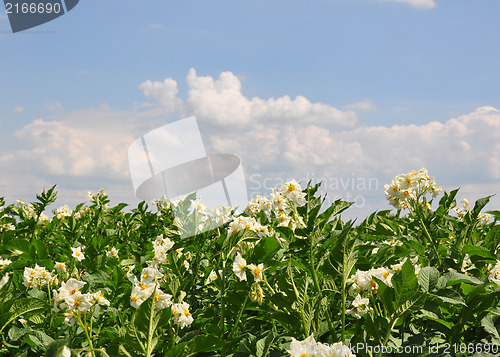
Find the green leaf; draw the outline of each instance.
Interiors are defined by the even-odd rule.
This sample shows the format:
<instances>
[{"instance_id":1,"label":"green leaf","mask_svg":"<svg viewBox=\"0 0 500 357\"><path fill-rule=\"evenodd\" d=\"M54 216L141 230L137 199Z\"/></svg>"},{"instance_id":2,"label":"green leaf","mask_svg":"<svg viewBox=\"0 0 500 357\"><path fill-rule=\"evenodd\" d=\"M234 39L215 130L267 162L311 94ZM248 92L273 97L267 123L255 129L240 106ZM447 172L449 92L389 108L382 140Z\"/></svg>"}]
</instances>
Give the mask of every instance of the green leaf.
<instances>
[{"instance_id":1,"label":"green leaf","mask_svg":"<svg viewBox=\"0 0 500 357\"><path fill-rule=\"evenodd\" d=\"M433 291L436 287L438 283L439 273L439 271L434 267L424 267L419 271L418 280L419 283L423 291L428 292Z\"/></svg>"},{"instance_id":2,"label":"green leaf","mask_svg":"<svg viewBox=\"0 0 500 357\"><path fill-rule=\"evenodd\" d=\"M459 284L464 282L466 283L479 284L483 284L483 282L475 277L460 273L454 271L450 271L450 272L443 276L438 279L438 287L445 287Z\"/></svg>"},{"instance_id":3,"label":"green leaf","mask_svg":"<svg viewBox=\"0 0 500 357\"><path fill-rule=\"evenodd\" d=\"M0 310L3 312L0 316L0 332L2 332L8 324L22 315L32 311L44 308L46 305L45 301L37 299L29 298L22 298L2 304ZM6 309L6 306L8 311L4 312Z\"/></svg>"},{"instance_id":4,"label":"green leaf","mask_svg":"<svg viewBox=\"0 0 500 357\"><path fill-rule=\"evenodd\" d=\"M487 332L497 339L499 339L500 341L500 335L495 325L495 321L499 318L496 316L492 315L488 315L481 320L481 325L485 330Z\"/></svg>"},{"instance_id":5,"label":"green leaf","mask_svg":"<svg viewBox=\"0 0 500 357\"><path fill-rule=\"evenodd\" d=\"M394 307L394 290L386 285L384 282L379 279L375 277L372 278L375 280L378 285L377 297L383 304L385 309L388 313L389 314L393 314L395 310Z\"/></svg>"},{"instance_id":6,"label":"green leaf","mask_svg":"<svg viewBox=\"0 0 500 357\"><path fill-rule=\"evenodd\" d=\"M144 349L145 347L146 356L151 356L158 341L154 334L161 316L161 312L156 309L156 303L153 292L149 298L140 305L136 312L135 324L138 330L142 332L146 337L146 341L143 341Z\"/></svg>"},{"instance_id":7,"label":"green leaf","mask_svg":"<svg viewBox=\"0 0 500 357\"><path fill-rule=\"evenodd\" d=\"M412 262L408 258L403 265L400 272L399 270L391 279L394 288L395 294L395 305L397 310L401 306L412 297L414 296L418 289L418 281L416 276L414 272L414 268Z\"/></svg>"},{"instance_id":8,"label":"green leaf","mask_svg":"<svg viewBox=\"0 0 500 357\"><path fill-rule=\"evenodd\" d=\"M474 207L471 212L473 218L476 219L479 215L481 211L488 203L491 197L493 197L493 195L491 195L486 197L478 199L475 203Z\"/></svg>"},{"instance_id":9,"label":"green leaf","mask_svg":"<svg viewBox=\"0 0 500 357\"><path fill-rule=\"evenodd\" d=\"M440 300L446 303L448 303L462 305L466 306L466 304L461 295L455 291L450 289L447 289L443 290L439 290L434 296Z\"/></svg>"},{"instance_id":10,"label":"green leaf","mask_svg":"<svg viewBox=\"0 0 500 357\"><path fill-rule=\"evenodd\" d=\"M268 335L264 337L257 340L256 345L256 353L257 357L264 357L268 356L270 348L275 338L274 333L271 331Z\"/></svg>"},{"instance_id":11,"label":"green leaf","mask_svg":"<svg viewBox=\"0 0 500 357\"><path fill-rule=\"evenodd\" d=\"M213 336L207 335L198 335L193 340L188 343L188 355L193 355L197 353L206 352L210 352L218 350L225 346L226 342Z\"/></svg>"},{"instance_id":12,"label":"green leaf","mask_svg":"<svg viewBox=\"0 0 500 357\"><path fill-rule=\"evenodd\" d=\"M482 247L471 245L464 245L463 250L463 252L467 254L471 257L474 256L478 256L489 259L496 260L496 256L495 256L489 251Z\"/></svg>"},{"instance_id":13,"label":"green leaf","mask_svg":"<svg viewBox=\"0 0 500 357\"><path fill-rule=\"evenodd\" d=\"M281 248L280 244L275 237L267 237L262 239L261 239L254 249L253 254L251 261L261 263L267 264L275 255Z\"/></svg>"},{"instance_id":14,"label":"green leaf","mask_svg":"<svg viewBox=\"0 0 500 357\"><path fill-rule=\"evenodd\" d=\"M188 343L184 342L184 343L179 344L174 347L167 352L164 357L184 357L188 356L187 351Z\"/></svg>"},{"instance_id":15,"label":"green leaf","mask_svg":"<svg viewBox=\"0 0 500 357\"><path fill-rule=\"evenodd\" d=\"M393 318L397 318L398 319L405 315L406 313L420 310L421 308L424 304L426 299L426 295L422 293L416 292L410 299L406 300L403 304L398 307L394 314Z\"/></svg>"},{"instance_id":16,"label":"green leaf","mask_svg":"<svg viewBox=\"0 0 500 357\"><path fill-rule=\"evenodd\" d=\"M49 254L48 253L47 245L42 241L36 239L32 241L32 245L33 245L37 253L38 259L44 259L48 258Z\"/></svg>"},{"instance_id":17,"label":"green leaf","mask_svg":"<svg viewBox=\"0 0 500 357\"><path fill-rule=\"evenodd\" d=\"M30 244L28 240L24 239L14 239L9 241L9 242L5 244L5 248L6 248L13 251L14 250L18 250L31 256L32 249L33 249L31 244Z\"/></svg>"}]
</instances>

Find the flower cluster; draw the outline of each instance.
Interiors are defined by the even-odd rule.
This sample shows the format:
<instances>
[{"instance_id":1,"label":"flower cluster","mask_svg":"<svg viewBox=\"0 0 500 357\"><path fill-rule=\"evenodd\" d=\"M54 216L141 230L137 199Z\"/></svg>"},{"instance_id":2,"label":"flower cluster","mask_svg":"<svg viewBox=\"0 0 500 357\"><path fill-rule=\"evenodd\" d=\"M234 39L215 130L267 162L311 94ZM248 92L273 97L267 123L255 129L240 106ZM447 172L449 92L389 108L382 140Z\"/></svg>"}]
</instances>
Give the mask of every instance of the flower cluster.
<instances>
[{"instance_id":1,"label":"flower cluster","mask_svg":"<svg viewBox=\"0 0 500 357\"><path fill-rule=\"evenodd\" d=\"M351 309L346 310L346 313L358 319L359 319L366 313L371 310L373 310L369 305L369 299L367 298L362 298L360 294L357 294L354 300L352 303L353 308Z\"/></svg>"},{"instance_id":2,"label":"flower cluster","mask_svg":"<svg viewBox=\"0 0 500 357\"><path fill-rule=\"evenodd\" d=\"M153 294L157 309L171 308L173 321L178 324L181 329L190 325L193 321L193 317L189 310L189 304L185 302L172 303L172 295L165 293L161 290L160 286L165 276L161 270L161 263L168 263L167 253L175 244L167 237L160 235L153 240L154 257L149 266L143 269L139 280L132 272L134 265L129 268L126 275L133 285L130 300L131 306L137 308ZM178 259L183 255L182 248L176 250ZM188 270L189 266L186 260L184 265Z\"/></svg>"},{"instance_id":3,"label":"flower cluster","mask_svg":"<svg viewBox=\"0 0 500 357\"><path fill-rule=\"evenodd\" d=\"M174 322L178 324L179 324L181 329L190 325L191 325L194 320L189 310L189 304L185 302L179 302L181 303L176 303L172 305L171 309Z\"/></svg>"},{"instance_id":4,"label":"flower cluster","mask_svg":"<svg viewBox=\"0 0 500 357\"><path fill-rule=\"evenodd\" d=\"M233 272L239 277L240 281L247 280L246 272L248 268L251 271L256 283L259 282L263 279L263 275L262 275L264 267L262 263L258 265L251 264L247 265L246 260L240 255L239 251L236 256L235 260L233 264Z\"/></svg>"},{"instance_id":5,"label":"flower cluster","mask_svg":"<svg viewBox=\"0 0 500 357\"><path fill-rule=\"evenodd\" d=\"M421 203L428 208L428 203L425 199L425 194L431 194L434 198L442 189L442 187L436 187L436 182L434 178L430 178L427 169L423 168L418 171L411 171L407 173L396 176L391 183L384 185L386 197L392 205L398 209L408 209L412 208L412 203ZM422 202L419 201L423 198Z\"/></svg>"},{"instance_id":6,"label":"flower cluster","mask_svg":"<svg viewBox=\"0 0 500 357\"><path fill-rule=\"evenodd\" d=\"M356 357L356 355L352 353L348 347L342 344L342 342L338 342L331 345L325 344L320 343L315 341L313 333L311 335L304 340L303 341L299 341L292 337L292 343L291 341L290 348L287 352L290 353L290 357L302 357L306 356L327 357Z\"/></svg>"},{"instance_id":7,"label":"flower cluster","mask_svg":"<svg viewBox=\"0 0 500 357\"><path fill-rule=\"evenodd\" d=\"M303 189L297 181L291 180L282 185L278 190L272 190L269 198L257 195L256 199L250 201L246 212L252 216L257 215L261 210L269 217L276 217L279 222L278 226L283 226L288 227L294 230L298 227L304 227L303 219L296 213L296 208L303 206L306 202L306 195L303 191Z\"/></svg>"},{"instance_id":8,"label":"flower cluster","mask_svg":"<svg viewBox=\"0 0 500 357\"><path fill-rule=\"evenodd\" d=\"M64 205L54 210L53 209L53 213L57 216L58 219L62 219L62 218L67 216L71 216L73 212L72 211L67 205Z\"/></svg>"},{"instance_id":9,"label":"flower cluster","mask_svg":"<svg viewBox=\"0 0 500 357\"><path fill-rule=\"evenodd\" d=\"M263 226L252 217L238 216L240 217L233 217L232 221L229 225L228 232L228 236L236 233L242 230L250 230L255 232L261 237L272 236L273 232L266 226Z\"/></svg>"},{"instance_id":10,"label":"flower cluster","mask_svg":"<svg viewBox=\"0 0 500 357\"><path fill-rule=\"evenodd\" d=\"M466 214L470 212L471 210L470 204L468 200L464 198L461 202L462 206L462 208L458 208L458 207L454 208L454 212L456 213L459 218L459 220L463 220ZM491 217L489 214L481 213L478 216L479 225L480 224L481 224L485 225L489 223Z\"/></svg>"},{"instance_id":11,"label":"flower cluster","mask_svg":"<svg viewBox=\"0 0 500 357\"><path fill-rule=\"evenodd\" d=\"M15 230L16 228L16 226L12 223L7 223L3 224L0 224L0 232L5 231Z\"/></svg>"},{"instance_id":12,"label":"flower cluster","mask_svg":"<svg viewBox=\"0 0 500 357\"><path fill-rule=\"evenodd\" d=\"M352 283L349 292L353 297L355 291L367 292L376 294L378 289L378 285L374 278L376 278L384 282L387 286L392 287L392 276L397 272L401 270L404 263L409 259L413 265L415 274L418 275L421 269L421 265L417 264L418 260L418 257L410 258L406 257L396 264L391 265L391 269L384 267L370 269L367 271L362 271L358 269L355 274L348 279L348 283Z\"/></svg>"},{"instance_id":13,"label":"flower cluster","mask_svg":"<svg viewBox=\"0 0 500 357\"><path fill-rule=\"evenodd\" d=\"M107 209L109 201L107 196L103 189L100 189L95 195L90 192L87 193L90 202L98 208Z\"/></svg>"},{"instance_id":14,"label":"flower cluster","mask_svg":"<svg viewBox=\"0 0 500 357\"><path fill-rule=\"evenodd\" d=\"M9 259L0 259L0 269L1 269L7 266L13 262Z\"/></svg>"},{"instance_id":15,"label":"flower cluster","mask_svg":"<svg viewBox=\"0 0 500 357\"><path fill-rule=\"evenodd\" d=\"M350 295L353 295L355 291L359 290L376 294L378 289L378 285L374 278L376 278L382 281L391 288L392 286L391 277L392 279L393 274L390 270L384 267L379 268L373 268L367 271L362 271L358 269L355 274L351 276L347 281L352 284L349 291Z\"/></svg>"},{"instance_id":16,"label":"flower cluster","mask_svg":"<svg viewBox=\"0 0 500 357\"><path fill-rule=\"evenodd\" d=\"M88 293L82 294L81 290L85 285L86 283L73 278L70 278L67 282L63 282L58 290L53 290L53 311L56 312L61 308L67 311L65 315L67 322L73 322L72 319L76 316L72 313L88 312L92 312L94 316L98 317L101 306L109 306L110 302L104 297L104 293L100 291L93 293Z\"/></svg>"},{"instance_id":17,"label":"flower cluster","mask_svg":"<svg viewBox=\"0 0 500 357\"><path fill-rule=\"evenodd\" d=\"M21 200L16 201L24 214L28 219L37 217L37 213L35 211L33 204L28 204ZM38 218L39 223L40 222L46 221L49 219L48 218L45 214L41 213Z\"/></svg>"},{"instance_id":18,"label":"flower cluster","mask_svg":"<svg viewBox=\"0 0 500 357\"><path fill-rule=\"evenodd\" d=\"M171 295L165 294L159 289L158 284L163 275L156 267L150 266L142 270L139 281L134 275L130 275L129 279L133 284L131 295L130 303L133 307L137 308L154 293L158 308L163 308L171 305Z\"/></svg>"},{"instance_id":19,"label":"flower cluster","mask_svg":"<svg viewBox=\"0 0 500 357\"><path fill-rule=\"evenodd\" d=\"M154 254L152 265L156 267L161 263L168 263L167 254L169 250L173 247L174 243L167 237L163 237L163 235L159 235L153 242Z\"/></svg>"},{"instance_id":20,"label":"flower cluster","mask_svg":"<svg viewBox=\"0 0 500 357\"><path fill-rule=\"evenodd\" d=\"M25 267L24 272L24 278L23 285L29 288L35 288L35 287L39 288L52 282L54 278L50 272L44 267L40 267L37 263L34 268Z\"/></svg>"}]
</instances>

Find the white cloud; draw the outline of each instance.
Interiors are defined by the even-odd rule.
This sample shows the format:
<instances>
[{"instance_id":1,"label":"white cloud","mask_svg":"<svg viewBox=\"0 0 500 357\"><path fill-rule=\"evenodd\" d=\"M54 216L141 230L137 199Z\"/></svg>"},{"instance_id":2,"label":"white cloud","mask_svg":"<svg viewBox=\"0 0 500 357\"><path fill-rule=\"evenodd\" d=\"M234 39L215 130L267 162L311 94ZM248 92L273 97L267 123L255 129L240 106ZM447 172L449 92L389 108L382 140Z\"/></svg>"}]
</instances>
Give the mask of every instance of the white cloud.
<instances>
[{"instance_id":1,"label":"white cloud","mask_svg":"<svg viewBox=\"0 0 500 357\"><path fill-rule=\"evenodd\" d=\"M188 74L186 80L189 90L184 112L194 115L201 121L215 125L255 125L261 122L275 121L285 123L304 121L311 123L349 127L353 127L358 119L354 111L342 111L330 105L321 103L313 103L303 96L297 96L294 100L286 95L282 97L263 99L256 97L251 99L244 96L241 90L241 81L231 72L222 72L217 80L210 76L197 76L196 71L192 68ZM182 102L177 96L177 84L175 80L168 78L161 82L153 82L149 80L140 85L146 96L151 96L159 103L169 110L179 109Z\"/></svg>"},{"instance_id":2,"label":"white cloud","mask_svg":"<svg viewBox=\"0 0 500 357\"><path fill-rule=\"evenodd\" d=\"M17 130L14 135L24 143L26 148L14 153L16 162L28 162L30 167L45 175L96 177L103 177L119 179L128 178L127 150L130 144L134 139L134 134L137 130L138 123L133 119L127 118L127 114L103 106L72 113L64 113L55 120L36 119L31 123Z\"/></svg>"},{"instance_id":3,"label":"white cloud","mask_svg":"<svg viewBox=\"0 0 500 357\"><path fill-rule=\"evenodd\" d=\"M240 80L230 72L224 72L216 79L209 77L198 77L192 69L187 77L188 91L186 100L179 99L176 80L167 79L161 82L147 81L140 85L145 95L153 98L159 104L154 108L141 108L135 111L119 111L103 106L76 112L67 112L58 104L50 119L38 119L18 130L15 135L25 145L21 151L0 152L0 183L6 190L18 193L27 192L30 185L50 187L54 183L74 183L106 181L119 183L115 186L134 194L129 179L127 148L138 136L165 123L165 112L184 111L194 114L205 124L202 132L209 152L228 153L240 156L248 176L257 173L264 178L309 178L346 179L356 177L377 179L379 183L376 188L360 192L363 198L376 197L384 204L383 185L396 175L412 169L427 168L440 184L454 186L467 184L468 193L474 190L490 194L496 192L484 192L498 186L483 186L477 182L500 183L500 111L492 107L481 107L470 113L442 122L433 122L422 125L354 126L355 114L339 110L325 103L314 103L300 96L293 100L286 96L275 99L247 98L242 93ZM349 106L356 109L370 108L371 101L362 101ZM366 203L365 208L378 209L375 203ZM26 197L19 193L15 198ZM333 189L332 195L340 194Z\"/></svg>"},{"instance_id":4,"label":"white cloud","mask_svg":"<svg viewBox=\"0 0 500 357\"><path fill-rule=\"evenodd\" d=\"M17 113L22 113L24 110L24 108L20 106L16 107L12 110Z\"/></svg>"},{"instance_id":5,"label":"white cloud","mask_svg":"<svg viewBox=\"0 0 500 357\"><path fill-rule=\"evenodd\" d=\"M391 1L394 2L398 2L407 3L418 9L431 9L436 7L436 4L434 0L380 0L378 1L385 2Z\"/></svg>"},{"instance_id":6,"label":"white cloud","mask_svg":"<svg viewBox=\"0 0 500 357\"><path fill-rule=\"evenodd\" d=\"M440 181L458 184L477 181L492 182L500 180L500 144L497 140L500 136L500 112L493 107L481 107L471 113L443 122L433 122L423 125L363 126L338 132L316 125L299 125L295 123L286 127L275 125L259 126L248 132L237 132L231 131L218 133L211 137L211 148L218 152L227 152L231 149L242 157L250 171L260 170L271 175L278 175L286 172L287 177L302 177L308 173L313 173L318 177L344 177L355 173L364 177L378 177L386 181L400 173L425 167Z\"/></svg>"},{"instance_id":7,"label":"white cloud","mask_svg":"<svg viewBox=\"0 0 500 357\"><path fill-rule=\"evenodd\" d=\"M173 112L181 108L182 104L182 100L177 97L178 92L177 83L176 81L170 78L166 78L163 82L155 81L148 80L140 85L139 87L144 93L147 96L153 97L156 101L164 107L170 112Z\"/></svg>"}]
</instances>

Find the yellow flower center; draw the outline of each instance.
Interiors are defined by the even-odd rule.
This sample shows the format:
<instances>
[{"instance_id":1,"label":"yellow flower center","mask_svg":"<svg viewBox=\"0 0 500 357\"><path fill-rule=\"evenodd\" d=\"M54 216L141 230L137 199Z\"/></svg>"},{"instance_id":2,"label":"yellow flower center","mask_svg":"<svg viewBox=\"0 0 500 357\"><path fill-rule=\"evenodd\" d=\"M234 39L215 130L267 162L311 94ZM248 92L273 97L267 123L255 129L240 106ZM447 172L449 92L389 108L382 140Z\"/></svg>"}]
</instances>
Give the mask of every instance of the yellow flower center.
<instances>
[{"instance_id":1,"label":"yellow flower center","mask_svg":"<svg viewBox=\"0 0 500 357\"><path fill-rule=\"evenodd\" d=\"M137 300L137 296L133 295L135 296L132 296L131 300L132 302L136 302Z\"/></svg>"},{"instance_id":2,"label":"yellow flower center","mask_svg":"<svg viewBox=\"0 0 500 357\"><path fill-rule=\"evenodd\" d=\"M81 301L79 300L75 300L74 303L75 306L77 306L81 305Z\"/></svg>"},{"instance_id":3,"label":"yellow flower center","mask_svg":"<svg viewBox=\"0 0 500 357\"><path fill-rule=\"evenodd\" d=\"M373 280L371 280L370 284L374 289L377 285L377 283Z\"/></svg>"},{"instance_id":4,"label":"yellow flower center","mask_svg":"<svg viewBox=\"0 0 500 357\"><path fill-rule=\"evenodd\" d=\"M191 314L187 309L185 310L184 311L184 315L187 317L191 316Z\"/></svg>"},{"instance_id":5,"label":"yellow flower center","mask_svg":"<svg viewBox=\"0 0 500 357\"><path fill-rule=\"evenodd\" d=\"M389 272L385 271L383 274L384 278L387 278L389 276Z\"/></svg>"},{"instance_id":6,"label":"yellow flower center","mask_svg":"<svg viewBox=\"0 0 500 357\"><path fill-rule=\"evenodd\" d=\"M155 300L158 301L161 299L160 295L158 294L155 295Z\"/></svg>"},{"instance_id":7,"label":"yellow flower center","mask_svg":"<svg viewBox=\"0 0 500 357\"><path fill-rule=\"evenodd\" d=\"M406 180L406 182L407 184L411 184L412 183L412 179L408 177Z\"/></svg>"},{"instance_id":8,"label":"yellow flower center","mask_svg":"<svg viewBox=\"0 0 500 357\"><path fill-rule=\"evenodd\" d=\"M75 294L78 290L79 289L74 289L70 292L70 296L71 295Z\"/></svg>"},{"instance_id":9,"label":"yellow flower center","mask_svg":"<svg viewBox=\"0 0 500 357\"><path fill-rule=\"evenodd\" d=\"M289 184L291 185L288 185L288 190L289 192L293 192L296 188L293 184Z\"/></svg>"},{"instance_id":10,"label":"yellow flower center","mask_svg":"<svg viewBox=\"0 0 500 357\"><path fill-rule=\"evenodd\" d=\"M141 289L145 290L147 287L146 285L142 284L140 284Z\"/></svg>"},{"instance_id":11,"label":"yellow flower center","mask_svg":"<svg viewBox=\"0 0 500 357\"><path fill-rule=\"evenodd\" d=\"M260 273L260 269L259 268L255 268L254 273L255 276L258 276Z\"/></svg>"}]
</instances>

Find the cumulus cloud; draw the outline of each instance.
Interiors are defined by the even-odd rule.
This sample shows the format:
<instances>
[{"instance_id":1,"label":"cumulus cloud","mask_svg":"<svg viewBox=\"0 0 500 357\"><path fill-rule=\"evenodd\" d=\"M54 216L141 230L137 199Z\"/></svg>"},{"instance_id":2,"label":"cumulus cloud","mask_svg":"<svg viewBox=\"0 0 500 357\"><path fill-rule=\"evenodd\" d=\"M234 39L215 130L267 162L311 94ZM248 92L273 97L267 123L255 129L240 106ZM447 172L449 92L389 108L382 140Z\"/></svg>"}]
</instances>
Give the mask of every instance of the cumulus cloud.
<instances>
[{"instance_id":1,"label":"cumulus cloud","mask_svg":"<svg viewBox=\"0 0 500 357\"><path fill-rule=\"evenodd\" d=\"M24 108L20 106L16 107L12 110L17 113L22 113L24 110Z\"/></svg>"},{"instance_id":2,"label":"cumulus cloud","mask_svg":"<svg viewBox=\"0 0 500 357\"><path fill-rule=\"evenodd\" d=\"M182 104L182 100L177 96L178 94L177 82L170 78L166 78L163 82L147 80L139 86L146 96L152 97L160 104L164 107L170 112L173 112L181 108Z\"/></svg>"},{"instance_id":3,"label":"cumulus cloud","mask_svg":"<svg viewBox=\"0 0 500 357\"><path fill-rule=\"evenodd\" d=\"M274 125L262 126L245 133L239 133L236 138L234 133L218 133L212 137L211 144L214 150L224 152L231 148L241 155L250 168L258 168L264 171L288 171L290 175L304 175L304 172L314 172L323 176L346 176L354 172L366 176L378 176L388 179L399 173L425 166L436 176L451 182L471 182L475 180L490 181L500 179L500 143L500 112L492 107L481 107L471 113L443 122L433 122L423 125L363 126L338 132L316 125L292 125L285 127Z\"/></svg>"},{"instance_id":4,"label":"cumulus cloud","mask_svg":"<svg viewBox=\"0 0 500 357\"><path fill-rule=\"evenodd\" d=\"M379 0L382 2L386 2L390 1L395 2L407 3L418 9L431 9L436 7L436 4L434 0Z\"/></svg>"},{"instance_id":5,"label":"cumulus cloud","mask_svg":"<svg viewBox=\"0 0 500 357\"><path fill-rule=\"evenodd\" d=\"M242 93L242 84L238 77L231 72L222 72L217 80L210 76L197 76L195 69L191 69L188 74L186 80L189 89L184 112L193 114L200 120L213 125L255 125L259 123L273 121L286 123L304 121L312 123L345 127L352 127L356 124L357 116L354 111L342 111L330 105L322 103L313 103L302 95L293 99L286 95L278 98L271 98L263 99L258 97L248 98ZM179 109L183 101L177 97L177 82L170 77L161 82L153 82L149 80L140 85L146 96L151 96L160 104L170 110Z\"/></svg>"},{"instance_id":6,"label":"cumulus cloud","mask_svg":"<svg viewBox=\"0 0 500 357\"><path fill-rule=\"evenodd\" d=\"M359 177L378 179L377 191L364 192L364 196L373 195L384 201L383 184L399 173L424 167L441 182L456 186L469 182L468 190L481 190L481 186L473 182L500 182L500 111L492 107L481 107L467 114L443 121L417 125L374 126L356 124L354 112L340 110L326 103L313 103L305 97L248 98L242 94L241 82L232 72L224 72L217 78L199 76L192 69L187 76L187 94L184 100L179 97L176 81L169 78L160 82L147 81L141 84L144 95L153 98L162 111L158 112L149 106L147 111L119 111L103 106L75 112L67 112L59 105L49 119L38 119L18 129L14 135L25 145L22 150L0 152L0 182L5 188L32 183L49 184L53 181L80 182L102 178L132 192L131 182L129 185L128 147L136 138L150 130L165 124L164 112L185 111L196 116L207 128L202 133L209 152L228 153L240 156L248 176L257 173L263 178L299 178L310 177L336 179ZM368 110L374 107L371 101L365 100L344 107L348 109Z\"/></svg>"},{"instance_id":7,"label":"cumulus cloud","mask_svg":"<svg viewBox=\"0 0 500 357\"><path fill-rule=\"evenodd\" d=\"M54 120L37 119L17 130L14 135L25 144L25 149L15 152L17 162L29 162L31 167L36 167L41 173L60 176L90 177L94 176L121 179L128 178L128 165L126 160L128 147L134 139L134 134L137 130L137 122L129 118L124 114L104 106L77 112L60 114L62 116Z\"/></svg>"}]
</instances>

